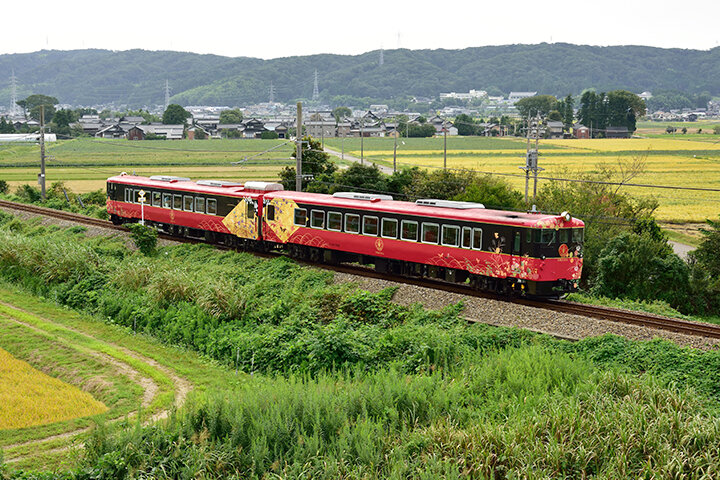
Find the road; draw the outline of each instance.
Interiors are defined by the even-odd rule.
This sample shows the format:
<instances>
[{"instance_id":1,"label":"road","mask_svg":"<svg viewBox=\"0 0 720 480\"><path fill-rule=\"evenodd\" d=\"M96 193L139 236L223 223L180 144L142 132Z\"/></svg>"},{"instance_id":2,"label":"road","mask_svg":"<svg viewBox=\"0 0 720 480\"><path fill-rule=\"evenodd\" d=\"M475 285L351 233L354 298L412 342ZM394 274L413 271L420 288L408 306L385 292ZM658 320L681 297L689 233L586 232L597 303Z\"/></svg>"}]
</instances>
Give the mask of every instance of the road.
<instances>
[{"instance_id":1,"label":"road","mask_svg":"<svg viewBox=\"0 0 720 480\"><path fill-rule=\"evenodd\" d=\"M380 165L368 160L362 162L360 158L349 155L347 153L343 155L342 153L331 149L325 146L324 151L329 154L339 158L343 158L345 160L358 163L373 164L377 166L381 172L389 175L393 175L393 169L384 165Z\"/></svg>"}]
</instances>

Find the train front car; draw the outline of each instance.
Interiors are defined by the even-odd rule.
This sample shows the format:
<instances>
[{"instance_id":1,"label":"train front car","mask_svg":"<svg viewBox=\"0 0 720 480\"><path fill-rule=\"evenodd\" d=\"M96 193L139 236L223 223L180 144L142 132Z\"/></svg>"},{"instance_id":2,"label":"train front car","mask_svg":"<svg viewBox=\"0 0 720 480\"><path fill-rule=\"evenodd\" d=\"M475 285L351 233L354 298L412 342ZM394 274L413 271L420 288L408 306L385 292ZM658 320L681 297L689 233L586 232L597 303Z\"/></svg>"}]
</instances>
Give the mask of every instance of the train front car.
<instances>
[{"instance_id":1,"label":"train front car","mask_svg":"<svg viewBox=\"0 0 720 480\"><path fill-rule=\"evenodd\" d=\"M415 203L395 201L389 196L345 192L331 196L301 192L278 191L266 195L263 224L264 239L281 245L295 256L318 262L354 262L374 265L378 271L404 275L436 278L455 283L469 283L478 289L500 293L515 293L546 297L556 297L575 290L581 274L582 260L582 222L567 215L556 216L485 209L482 204L436 200L419 200Z\"/></svg>"}]
</instances>

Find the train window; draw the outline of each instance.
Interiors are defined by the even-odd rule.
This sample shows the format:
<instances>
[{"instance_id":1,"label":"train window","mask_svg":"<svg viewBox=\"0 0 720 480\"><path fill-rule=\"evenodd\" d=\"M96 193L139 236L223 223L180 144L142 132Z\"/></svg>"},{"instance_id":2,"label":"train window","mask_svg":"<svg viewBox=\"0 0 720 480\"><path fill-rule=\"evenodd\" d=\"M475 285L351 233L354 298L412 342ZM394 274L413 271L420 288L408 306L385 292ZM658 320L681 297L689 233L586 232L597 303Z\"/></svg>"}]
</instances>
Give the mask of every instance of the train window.
<instances>
[{"instance_id":1,"label":"train window","mask_svg":"<svg viewBox=\"0 0 720 480\"><path fill-rule=\"evenodd\" d=\"M394 219L382 218L382 229L381 233L382 237L387 238L393 238L393 239L397 238L398 221Z\"/></svg>"},{"instance_id":2,"label":"train window","mask_svg":"<svg viewBox=\"0 0 720 480\"><path fill-rule=\"evenodd\" d=\"M529 229L525 229L525 233L526 243L531 243L533 230Z\"/></svg>"},{"instance_id":3,"label":"train window","mask_svg":"<svg viewBox=\"0 0 720 480\"><path fill-rule=\"evenodd\" d=\"M541 231L541 243L548 244L548 245L555 242L556 237L556 233L554 229L544 229L542 230Z\"/></svg>"},{"instance_id":4,"label":"train window","mask_svg":"<svg viewBox=\"0 0 720 480\"><path fill-rule=\"evenodd\" d=\"M413 221L403 220L401 223L401 240L418 241L418 223Z\"/></svg>"},{"instance_id":5,"label":"train window","mask_svg":"<svg viewBox=\"0 0 720 480\"><path fill-rule=\"evenodd\" d=\"M173 195L173 209L180 210L182 210L182 195Z\"/></svg>"},{"instance_id":6,"label":"train window","mask_svg":"<svg viewBox=\"0 0 720 480\"><path fill-rule=\"evenodd\" d=\"M171 208L172 206L172 195L168 193L164 193L162 196L162 207L165 208Z\"/></svg>"},{"instance_id":7,"label":"train window","mask_svg":"<svg viewBox=\"0 0 720 480\"><path fill-rule=\"evenodd\" d=\"M430 243L437 244L439 235L439 225L430 223L422 223L422 243Z\"/></svg>"},{"instance_id":8,"label":"train window","mask_svg":"<svg viewBox=\"0 0 720 480\"><path fill-rule=\"evenodd\" d=\"M307 224L307 209L297 208L295 209L294 210L294 225L301 226L306 226Z\"/></svg>"},{"instance_id":9,"label":"train window","mask_svg":"<svg viewBox=\"0 0 720 480\"><path fill-rule=\"evenodd\" d=\"M195 197L195 211L199 213L205 213L205 198L203 197Z\"/></svg>"},{"instance_id":10,"label":"train window","mask_svg":"<svg viewBox=\"0 0 720 480\"><path fill-rule=\"evenodd\" d=\"M456 247L459 246L460 240L460 227L456 226L442 225L442 244L446 246L452 246Z\"/></svg>"},{"instance_id":11,"label":"train window","mask_svg":"<svg viewBox=\"0 0 720 480\"><path fill-rule=\"evenodd\" d=\"M139 200L139 189L135 189L134 191L133 189L133 196L131 202L134 203L140 203Z\"/></svg>"},{"instance_id":12,"label":"train window","mask_svg":"<svg viewBox=\"0 0 720 480\"><path fill-rule=\"evenodd\" d=\"M275 219L275 206L270 204L266 206L266 212L265 216L268 221L274 221Z\"/></svg>"},{"instance_id":13,"label":"train window","mask_svg":"<svg viewBox=\"0 0 720 480\"><path fill-rule=\"evenodd\" d=\"M206 207L207 214L209 214L213 215L217 214L217 200L215 199L207 199L206 205L207 209Z\"/></svg>"},{"instance_id":14,"label":"train window","mask_svg":"<svg viewBox=\"0 0 720 480\"><path fill-rule=\"evenodd\" d=\"M320 229L324 228L325 216L325 212L318 210L311 210L311 227Z\"/></svg>"},{"instance_id":15,"label":"train window","mask_svg":"<svg viewBox=\"0 0 720 480\"><path fill-rule=\"evenodd\" d=\"M469 227L463 227L462 230L462 247L465 248L471 248L472 238L472 229Z\"/></svg>"},{"instance_id":16,"label":"train window","mask_svg":"<svg viewBox=\"0 0 720 480\"><path fill-rule=\"evenodd\" d=\"M124 192L124 201L128 203L132 201L131 200L132 190L128 189L125 189Z\"/></svg>"},{"instance_id":17,"label":"train window","mask_svg":"<svg viewBox=\"0 0 720 480\"><path fill-rule=\"evenodd\" d=\"M327 225L328 223L328 230L338 231L342 231L342 214L338 212L328 212Z\"/></svg>"},{"instance_id":18,"label":"train window","mask_svg":"<svg viewBox=\"0 0 720 480\"><path fill-rule=\"evenodd\" d=\"M474 228L473 231L473 243L472 248L476 250L481 250L482 248L482 229L478 228Z\"/></svg>"},{"instance_id":19,"label":"train window","mask_svg":"<svg viewBox=\"0 0 720 480\"><path fill-rule=\"evenodd\" d=\"M363 235L369 235L378 236L378 227L379 221L378 217L370 216L363 216Z\"/></svg>"},{"instance_id":20,"label":"train window","mask_svg":"<svg viewBox=\"0 0 720 480\"><path fill-rule=\"evenodd\" d=\"M359 233L360 229L360 219L359 215L355 214L345 214L345 232L350 233Z\"/></svg>"},{"instance_id":21,"label":"train window","mask_svg":"<svg viewBox=\"0 0 720 480\"><path fill-rule=\"evenodd\" d=\"M248 199L246 201L247 208L246 206L246 213L248 218L251 219L255 219L256 213L256 209L255 204L252 200Z\"/></svg>"},{"instance_id":22,"label":"train window","mask_svg":"<svg viewBox=\"0 0 720 480\"><path fill-rule=\"evenodd\" d=\"M152 193L152 206L155 207L160 207L161 205L161 199L162 195L161 192L155 191L153 192Z\"/></svg>"},{"instance_id":23,"label":"train window","mask_svg":"<svg viewBox=\"0 0 720 480\"><path fill-rule=\"evenodd\" d=\"M583 229L581 228L575 228L577 229L572 229L572 241L575 243L582 243L583 239Z\"/></svg>"},{"instance_id":24,"label":"train window","mask_svg":"<svg viewBox=\"0 0 720 480\"><path fill-rule=\"evenodd\" d=\"M513 254L519 254L521 249L521 232L516 232L514 233L513 244Z\"/></svg>"},{"instance_id":25,"label":"train window","mask_svg":"<svg viewBox=\"0 0 720 480\"><path fill-rule=\"evenodd\" d=\"M185 195L183 198L183 206L185 211L189 211L192 212L193 210L194 197L193 196Z\"/></svg>"},{"instance_id":26,"label":"train window","mask_svg":"<svg viewBox=\"0 0 720 480\"><path fill-rule=\"evenodd\" d=\"M542 230L538 229L534 229L533 232L533 236L535 244L536 243L540 243L541 241Z\"/></svg>"},{"instance_id":27,"label":"train window","mask_svg":"<svg viewBox=\"0 0 720 480\"><path fill-rule=\"evenodd\" d=\"M569 242L570 232L568 229L563 229L559 230L559 242L562 244L566 244Z\"/></svg>"}]
</instances>

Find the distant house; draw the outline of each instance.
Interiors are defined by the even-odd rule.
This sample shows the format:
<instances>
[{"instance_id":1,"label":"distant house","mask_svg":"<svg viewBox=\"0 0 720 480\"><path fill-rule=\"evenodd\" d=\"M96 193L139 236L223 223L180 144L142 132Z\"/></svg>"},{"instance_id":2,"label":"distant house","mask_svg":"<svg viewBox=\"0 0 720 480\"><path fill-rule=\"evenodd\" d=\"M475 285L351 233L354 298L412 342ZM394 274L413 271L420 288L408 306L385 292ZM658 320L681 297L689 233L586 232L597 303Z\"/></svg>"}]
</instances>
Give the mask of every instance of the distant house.
<instances>
[{"instance_id":1,"label":"distant house","mask_svg":"<svg viewBox=\"0 0 720 480\"><path fill-rule=\"evenodd\" d=\"M304 123L308 135L315 138L335 137L337 132L336 127L336 123L334 119L332 120L317 120L309 121Z\"/></svg>"},{"instance_id":2,"label":"distant house","mask_svg":"<svg viewBox=\"0 0 720 480\"><path fill-rule=\"evenodd\" d=\"M573 125L573 137L577 139L589 139L590 137L590 133L589 128L581 124L578 123Z\"/></svg>"},{"instance_id":3,"label":"distant house","mask_svg":"<svg viewBox=\"0 0 720 480\"><path fill-rule=\"evenodd\" d=\"M551 139L563 139L563 134L564 126L563 122L557 121L547 121L547 137Z\"/></svg>"},{"instance_id":4,"label":"distant house","mask_svg":"<svg viewBox=\"0 0 720 480\"><path fill-rule=\"evenodd\" d=\"M187 138L192 141L198 137L198 132L202 132L201 138L205 139L209 139L210 135L208 131L201 127L196 125L187 129Z\"/></svg>"},{"instance_id":5,"label":"distant house","mask_svg":"<svg viewBox=\"0 0 720 480\"><path fill-rule=\"evenodd\" d=\"M133 124L140 124L144 122L145 120L143 117L139 116L124 116L120 118L120 122L124 123Z\"/></svg>"},{"instance_id":6,"label":"distant house","mask_svg":"<svg viewBox=\"0 0 720 480\"><path fill-rule=\"evenodd\" d=\"M261 134L266 130L262 121L256 118L252 118L244 121L243 122L244 127L243 132L243 138L260 138Z\"/></svg>"},{"instance_id":7,"label":"distant house","mask_svg":"<svg viewBox=\"0 0 720 480\"><path fill-rule=\"evenodd\" d=\"M126 138L127 131L118 124L112 124L101 129L95 133L95 137L109 139Z\"/></svg>"},{"instance_id":8,"label":"distant house","mask_svg":"<svg viewBox=\"0 0 720 480\"><path fill-rule=\"evenodd\" d=\"M134 126L127 131L126 138L129 140L145 140L145 131L141 128L137 126Z\"/></svg>"},{"instance_id":9,"label":"distant house","mask_svg":"<svg viewBox=\"0 0 720 480\"><path fill-rule=\"evenodd\" d=\"M606 128L605 134L606 138L611 138L615 139L622 138L630 138L630 133L627 127L622 126L622 127L611 127Z\"/></svg>"},{"instance_id":10,"label":"distant house","mask_svg":"<svg viewBox=\"0 0 720 480\"><path fill-rule=\"evenodd\" d=\"M532 97L537 95L537 94L536 90L535 92L510 92L509 96L508 97L508 102L512 104L513 104L522 99Z\"/></svg>"}]
</instances>

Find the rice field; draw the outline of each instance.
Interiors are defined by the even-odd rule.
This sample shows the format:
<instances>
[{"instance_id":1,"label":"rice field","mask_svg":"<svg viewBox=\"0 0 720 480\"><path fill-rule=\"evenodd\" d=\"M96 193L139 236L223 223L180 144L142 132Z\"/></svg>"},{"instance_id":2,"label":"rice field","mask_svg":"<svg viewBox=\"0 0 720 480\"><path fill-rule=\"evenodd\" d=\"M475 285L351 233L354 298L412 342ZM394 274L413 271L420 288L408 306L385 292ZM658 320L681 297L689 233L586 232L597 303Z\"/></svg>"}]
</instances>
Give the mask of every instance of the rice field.
<instances>
[{"instance_id":1,"label":"rice field","mask_svg":"<svg viewBox=\"0 0 720 480\"><path fill-rule=\"evenodd\" d=\"M539 146L540 154L539 165L545 169L539 176L538 190L550 178L577 178L580 173L595 173L603 166L614 166L634 158L644 158L645 168L643 173L632 179L630 183L646 185L650 187L623 187L633 194L644 197L654 196L661 204L656 213L659 221L677 223L703 223L707 218L716 219L720 213L720 135L695 135L689 137L614 139L562 140L541 140ZM502 176L521 192L525 190L525 177L519 167L524 165L526 142L516 138L497 138L493 139L447 137L447 168L470 169ZM423 139L400 139L397 154L398 167L416 166L434 169L443 167L443 138ZM394 139L365 139L363 153L364 158L392 167ZM345 153L359 157L361 153L359 139L344 140ZM690 187L710 189L715 191L701 191L659 187ZM325 141L334 148L339 148L340 140ZM502 142L506 142L506 148L497 147ZM533 187L531 179L529 189L531 194ZM482 149L486 141L489 149Z\"/></svg>"},{"instance_id":2,"label":"rice field","mask_svg":"<svg viewBox=\"0 0 720 480\"><path fill-rule=\"evenodd\" d=\"M691 135L652 135L648 138L572 140L541 140L539 165L545 169L540 175L538 189L550 178L577 178L578 174L597 172L601 165L610 166L638 157L645 158L645 171L631 182L651 187L622 187L639 196L654 196L661 203L656 215L660 221L678 223L701 223L720 214L720 136L709 134ZM295 163L291 156L294 145L278 140L144 141L84 139L55 142L48 146L47 182L62 181L73 191L80 193L104 188L106 178L124 171L147 175L163 173L189 177L194 179L277 180L281 168ZM525 178L519 167L523 165L527 143L523 138L447 137L447 168L466 168L503 176L517 189L524 192ZM24 183L36 184L39 164L39 151L36 145L0 145L0 180L6 180L12 188ZM399 167L442 168L444 160L444 138L400 138L397 143L397 163ZM392 167L394 140L390 138L366 138L354 139L325 139L326 146L353 156L365 158ZM706 191L659 187L705 187ZM703 131L712 131L707 125Z\"/></svg>"},{"instance_id":3,"label":"rice field","mask_svg":"<svg viewBox=\"0 0 720 480\"><path fill-rule=\"evenodd\" d=\"M106 406L78 388L51 377L35 369L25 362L15 358L6 351L0 348L0 430L30 427L103 413L109 410Z\"/></svg>"}]
</instances>

